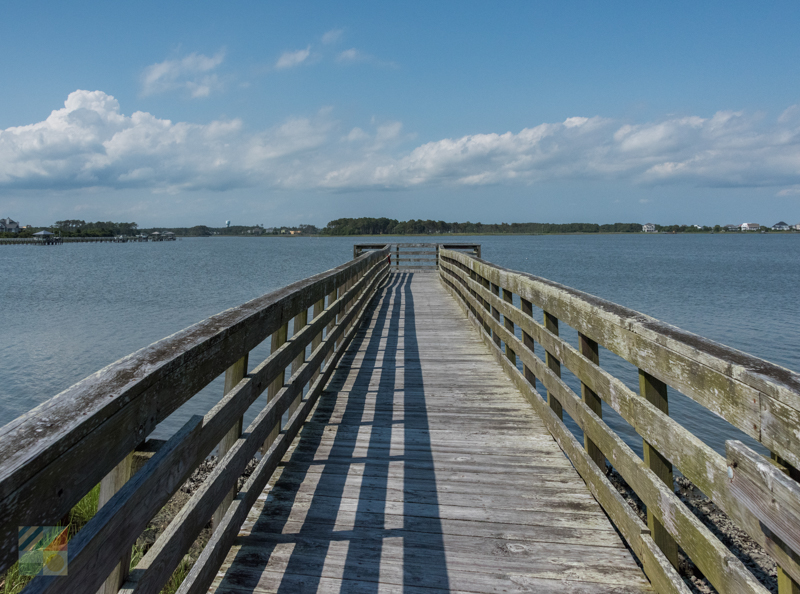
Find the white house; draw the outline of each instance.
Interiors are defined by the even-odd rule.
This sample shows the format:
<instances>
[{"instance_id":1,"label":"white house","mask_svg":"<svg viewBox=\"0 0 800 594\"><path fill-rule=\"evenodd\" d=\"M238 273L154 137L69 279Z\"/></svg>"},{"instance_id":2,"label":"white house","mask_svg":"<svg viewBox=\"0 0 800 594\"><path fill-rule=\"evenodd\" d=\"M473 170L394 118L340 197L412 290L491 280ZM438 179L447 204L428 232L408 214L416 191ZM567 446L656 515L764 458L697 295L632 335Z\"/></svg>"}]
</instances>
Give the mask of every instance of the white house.
<instances>
[{"instance_id":1,"label":"white house","mask_svg":"<svg viewBox=\"0 0 800 594\"><path fill-rule=\"evenodd\" d=\"M647 224L642 225L642 231L646 233L651 233L656 231L655 226L655 225L651 223L647 223Z\"/></svg>"},{"instance_id":2,"label":"white house","mask_svg":"<svg viewBox=\"0 0 800 594\"><path fill-rule=\"evenodd\" d=\"M744 223L739 227L743 231L758 231L760 228L760 224L756 223Z\"/></svg>"},{"instance_id":3,"label":"white house","mask_svg":"<svg viewBox=\"0 0 800 594\"><path fill-rule=\"evenodd\" d=\"M800 223L798 223L794 226L795 230L796 230L800 231Z\"/></svg>"},{"instance_id":4,"label":"white house","mask_svg":"<svg viewBox=\"0 0 800 594\"><path fill-rule=\"evenodd\" d=\"M5 232L18 233L20 229L19 223L9 218L0 219L0 232Z\"/></svg>"},{"instance_id":5,"label":"white house","mask_svg":"<svg viewBox=\"0 0 800 594\"><path fill-rule=\"evenodd\" d=\"M782 221L772 226L772 230L779 231L786 231L790 230L790 226L786 223Z\"/></svg>"}]
</instances>

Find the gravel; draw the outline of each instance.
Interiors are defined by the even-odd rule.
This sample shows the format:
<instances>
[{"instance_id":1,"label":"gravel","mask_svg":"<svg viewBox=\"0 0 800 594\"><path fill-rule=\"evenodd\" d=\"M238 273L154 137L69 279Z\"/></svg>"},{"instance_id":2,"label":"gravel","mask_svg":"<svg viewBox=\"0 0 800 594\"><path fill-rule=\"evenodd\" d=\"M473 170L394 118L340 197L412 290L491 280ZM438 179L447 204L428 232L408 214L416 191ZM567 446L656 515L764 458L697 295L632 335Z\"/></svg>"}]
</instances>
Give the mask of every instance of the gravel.
<instances>
[{"instance_id":1,"label":"gravel","mask_svg":"<svg viewBox=\"0 0 800 594\"><path fill-rule=\"evenodd\" d=\"M676 494L687 507L745 566L768 591L778 594L776 564L766 552L742 530L689 480L681 476L675 480ZM692 593L705 594L717 592L691 560L679 549L679 573ZM608 473L608 478L625 500L646 524L646 507L620 475L613 469Z\"/></svg>"}]
</instances>

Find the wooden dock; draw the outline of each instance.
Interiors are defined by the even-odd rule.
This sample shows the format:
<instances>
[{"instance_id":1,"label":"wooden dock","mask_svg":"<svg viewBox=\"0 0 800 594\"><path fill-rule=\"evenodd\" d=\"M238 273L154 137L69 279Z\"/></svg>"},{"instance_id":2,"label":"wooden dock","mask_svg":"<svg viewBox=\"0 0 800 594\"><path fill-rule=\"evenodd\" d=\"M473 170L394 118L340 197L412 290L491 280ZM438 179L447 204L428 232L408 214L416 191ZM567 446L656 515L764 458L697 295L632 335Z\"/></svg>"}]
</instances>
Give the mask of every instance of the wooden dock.
<instances>
[{"instance_id":1,"label":"wooden dock","mask_svg":"<svg viewBox=\"0 0 800 594\"><path fill-rule=\"evenodd\" d=\"M482 259L479 244L355 244L353 260L220 313L146 347L98 371L0 429L0 574L23 566L36 574L22 594L160 594L167 583L180 583L177 594L250 594L310 592L501 593L544 592L689 594L686 575L724 594L800 594L800 375L627 308L525 272L509 270ZM673 471L680 471L721 512L775 563L775 578L751 572L750 557L709 528L699 511L676 495ZM751 438L761 453L740 441L727 440L725 455L712 449L669 415L670 391L682 394ZM218 462L145 552L134 546L151 521L213 451ZM192 417L166 442L148 438L155 428L216 378L224 377L224 391L210 411ZM29 542L30 535L49 534L98 485L100 509L66 544ZM639 391L609 373L601 346L638 368ZM603 419L613 410L643 438L640 456ZM243 417L263 393L267 401L246 428ZM627 486L625 500L608 476L612 469ZM198 554L194 543L209 524L212 534ZM267 340L270 354L260 362L249 358ZM577 346L559 336L559 327L577 331ZM579 393L562 380L562 370L580 381ZM565 419L582 430L583 444L575 438ZM146 453L146 464L133 466L133 458Z\"/></svg>"},{"instance_id":2,"label":"wooden dock","mask_svg":"<svg viewBox=\"0 0 800 594\"><path fill-rule=\"evenodd\" d=\"M584 483L533 410L503 372L435 273L394 274L376 299L359 332L334 373L313 414L268 487L252 509L210 592L221 593L318 592L651 592L650 585Z\"/></svg>"}]
</instances>

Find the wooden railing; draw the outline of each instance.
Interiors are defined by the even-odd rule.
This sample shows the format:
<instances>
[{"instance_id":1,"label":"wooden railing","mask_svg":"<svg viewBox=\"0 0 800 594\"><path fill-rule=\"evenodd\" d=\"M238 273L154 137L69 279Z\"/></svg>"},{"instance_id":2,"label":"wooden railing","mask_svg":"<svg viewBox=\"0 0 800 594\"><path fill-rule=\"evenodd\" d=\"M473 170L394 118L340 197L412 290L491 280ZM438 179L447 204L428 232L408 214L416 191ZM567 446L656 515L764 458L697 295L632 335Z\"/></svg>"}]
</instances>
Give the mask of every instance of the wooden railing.
<instances>
[{"instance_id":1,"label":"wooden railing","mask_svg":"<svg viewBox=\"0 0 800 594\"><path fill-rule=\"evenodd\" d=\"M448 244L426 243L396 243L392 244L354 244L354 258L369 250L382 249L386 247L390 250L392 267L392 272L436 272L438 268L439 249L446 249L470 252L477 257L481 257L481 244L460 244L452 243Z\"/></svg>"},{"instance_id":2,"label":"wooden railing","mask_svg":"<svg viewBox=\"0 0 800 594\"><path fill-rule=\"evenodd\" d=\"M18 526L55 525L99 482L102 507L68 544L68 576L34 578L24 592L95 593L102 587L104 592L156 593L163 587L205 525L214 518L214 534L181 587L181 593L206 591L252 506L303 423L352 337L369 301L388 272L387 248L365 254L348 263L221 313L124 358L89 377L0 429L0 573L17 561ZM220 374L225 373L224 395L206 416L194 416L131 477L131 454L162 421ZM214 470L128 576L131 547L151 519L218 445L219 460ZM243 432L242 415L266 389L269 403ZM253 369L248 366L248 352L271 336L271 355ZM236 489L237 480L259 450L263 455L241 491ZM281 415L289 411L288 423L281 428ZM294 333L288 337L289 321Z\"/></svg>"},{"instance_id":3,"label":"wooden railing","mask_svg":"<svg viewBox=\"0 0 800 594\"><path fill-rule=\"evenodd\" d=\"M800 459L800 377L796 373L684 331L634 311L538 277L505 269L468 255L445 249L439 251L440 278L464 307L501 364L538 413L643 565L644 571L658 592L688 592L675 570L679 546L715 588L723 593L768 592L756 578L675 495L673 483L673 467L681 472L777 561L779 593L800 592L800 485L796 482ZM773 451L772 461L737 441L729 441L727 460L669 416L668 386L686 395ZM601 367L598 344L639 367L638 394ZM603 421L601 402L611 407L642 436L644 457L640 457ZM647 507L647 526L629 507L606 477L606 458ZM579 332L579 349L559 337L559 324L567 324ZM581 394L574 393L561 378L562 365L581 381ZM564 412L582 429L585 443L581 446L562 421ZM532 319L533 305L544 311L542 324ZM545 397L537 391L537 380L546 389Z\"/></svg>"}]
</instances>

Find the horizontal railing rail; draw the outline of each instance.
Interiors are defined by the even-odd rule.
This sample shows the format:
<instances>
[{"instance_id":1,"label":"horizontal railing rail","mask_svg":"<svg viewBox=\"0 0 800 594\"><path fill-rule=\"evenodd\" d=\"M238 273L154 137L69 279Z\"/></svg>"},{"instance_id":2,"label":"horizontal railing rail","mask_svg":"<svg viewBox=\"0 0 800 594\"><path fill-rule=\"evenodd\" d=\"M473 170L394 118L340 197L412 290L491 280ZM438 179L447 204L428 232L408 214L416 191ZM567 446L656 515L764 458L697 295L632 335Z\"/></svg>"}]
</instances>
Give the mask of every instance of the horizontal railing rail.
<instances>
[{"instance_id":1,"label":"horizontal railing rail","mask_svg":"<svg viewBox=\"0 0 800 594\"><path fill-rule=\"evenodd\" d=\"M388 273L387 248L363 255L338 268L309 278L212 317L122 359L82 381L0 429L0 508L4 512L0 529L0 572L17 560L17 530L20 525L54 525L99 482L102 507L68 544L68 576L34 578L24 592L97 592L117 592L122 585L129 592L159 592L211 517L216 531L203 557L204 571L217 572L210 557L223 555L252 503L296 435L353 336L370 300ZM131 454L162 420L223 372L226 378L223 398L204 416L194 416L131 477ZM131 547L151 519L216 447L220 458L212 473L128 576ZM248 352L271 336L270 357L248 372ZM242 415L265 390L269 402L243 433ZM259 449L263 456L241 493L235 489L239 476ZM198 588L207 575L200 572L184 588ZM288 412L289 422L281 428L281 417ZM290 320L294 334L288 337Z\"/></svg>"},{"instance_id":2,"label":"horizontal railing rail","mask_svg":"<svg viewBox=\"0 0 800 594\"><path fill-rule=\"evenodd\" d=\"M354 258L367 251L381 249L386 247L390 250L393 272L434 272L438 271L439 251L443 249L463 251L481 258L481 245L466 243L462 244L454 243L441 244L435 243L394 243L390 244L354 244Z\"/></svg>"},{"instance_id":3,"label":"horizontal railing rail","mask_svg":"<svg viewBox=\"0 0 800 594\"><path fill-rule=\"evenodd\" d=\"M778 562L780 592L795 592L791 579L800 581L798 550L786 531L800 503L786 488L781 493L785 515L758 513L768 496L771 477L784 471L795 476L800 457L800 377L796 373L690 333L618 305L535 276L509 270L452 250L440 250L440 277L467 310L502 365L539 414L642 563L645 571L659 592L686 591L676 572L679 546L719 592L767 592L757 579L674 494L673 467L679 470ZM668 415L668 386L681 392L774 451L773 462L742 446L745 450L773 474L749 472L745 482L741 463L735 471L735 459L725 459ZM598 344L639 367L640 391L636 393L600 366ZM643 437L644 458L639 457L602 419L601 401L612 408ZM605 475L606 458L647 507L647 527L630 510ZM559 323L567 324L579 332L579 349L559 337ZM565 411L585 434L582 448L561 420ZM581 381L580 396L561 380L562 365ZM532 318L533 305L545 313L542 324ZM546 389L545 399L536 391L537 379Z\"/></svg>"}]
</instances>

